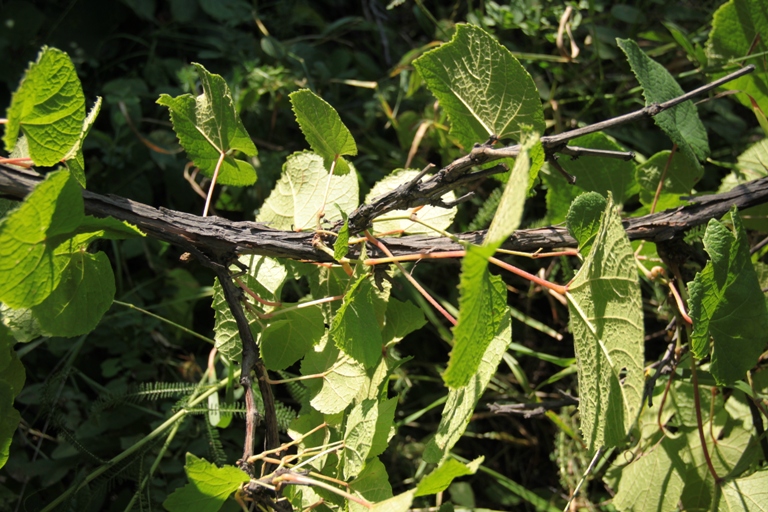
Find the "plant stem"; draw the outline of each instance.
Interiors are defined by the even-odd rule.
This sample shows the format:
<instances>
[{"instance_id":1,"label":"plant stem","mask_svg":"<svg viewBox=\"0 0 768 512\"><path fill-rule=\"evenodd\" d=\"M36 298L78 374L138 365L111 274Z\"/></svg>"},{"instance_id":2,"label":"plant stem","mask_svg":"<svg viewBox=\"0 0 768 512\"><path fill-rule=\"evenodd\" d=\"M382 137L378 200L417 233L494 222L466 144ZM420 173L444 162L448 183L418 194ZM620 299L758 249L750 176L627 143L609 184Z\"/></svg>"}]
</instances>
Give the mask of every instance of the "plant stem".
<instances>
[{"instance_id":1,"label":"plant stem","mask_svg":"<svg viewBox=\"0 0 768 512\"><path fill-rule=\"evenodd\" d=\"M694 398L694 406L696 414L697 424L697 428L699 435L701 446L709 472L713 477L716 485L721 484L721 479L717 474L712 462L703 429L703 424L701 411L701 407L695 357L691 353L691 363L692 379ZM714 419L710 417L710 422Z\"/></svg>"},{"instance_id":2,"label":"plant stem","mask_svg":"<svg viewBox=\"0 0 768 512\"><path fill-rule=\"evenodd\" d=\"M565 295L567 291L567 286L558 285L545 280L500 260L494 257L490 257L488 261L510 272L526 279L534 283L556 292L562 295Z\"/></svg>"},{"instance_id":3,"label":"plant stem","mask_svg":"<svg viewBox=\"0 0 768 512\"><path fill-rule=\"evenodd\" d=\"M186 333L198 338L212 345L215 345L215 341L196 332L158 315L130 303L123 302L115 299L114 298L113 303L119 305L138 311L146 315L159 320L175 327Z\"/></svg>"},{"instance_id":4,"label":"plant stem","mask_svg":"<svg viewBox=\"0 0 768 512\"><path fill-rule=\"evenodd\" d=\"M206 217L208 213L211 199L221 166L225 157L225 153L221 151L219 159L217 163L207 195L203 213L202 216Z\"/></svg>"}]
</instances>

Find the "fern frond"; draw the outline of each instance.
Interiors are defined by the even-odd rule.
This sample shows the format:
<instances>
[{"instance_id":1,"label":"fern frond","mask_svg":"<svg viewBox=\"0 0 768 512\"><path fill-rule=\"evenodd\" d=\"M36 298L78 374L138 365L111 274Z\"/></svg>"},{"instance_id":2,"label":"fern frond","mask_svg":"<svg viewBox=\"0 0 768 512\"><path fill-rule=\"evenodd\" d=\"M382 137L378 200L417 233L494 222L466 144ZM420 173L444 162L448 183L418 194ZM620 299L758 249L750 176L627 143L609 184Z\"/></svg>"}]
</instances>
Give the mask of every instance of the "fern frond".
<instances>
[{"instance_id":1,"label":"fern frond","mask_svg":"<svg viewBox=\"0 0 768 512\"><path fill-rule=\"evenodd\" d=\"M305 384L300 381L290 381L285 384L290 394L294 400L298 403L302 403L307 396L308 391ZM281 377L281 378L286 380L292 378L297 376L285 371L279 371L277 372Z\"/></svg>"},{"instance_id":2,"label":"fern frond","mask_svg":"<svg viewBox=\"0 0 768 512\"><path fill-rule=\"evenodd\" d=\"M495 188L486 200L481 206L477 214L468 227L468 231L474 231L486 228L489 226L495 214L501 199L503 192L503 187Z\"/></svg>"},{"instance_id":3,"label":"fern frond","mask_svg":"<svg viewBox=\"0 0 768 512\"><path fill-rule=\"evenodd\" d=\"M205 421L206 429L209 445L209 454L213 463L220 467L227 463L227 457L220 440L218 429L211 425L209 421Z\"/></svg>"},{"instance_id":4,"label":"fern frond","mask_svg":"<svg viewBox=\"0 0 768 512\"><path fill-rule=\"evenodd\" d=\"M218 407L212 407L202 404L199 406L185 409L189 413L187 414L196 415L207 414L211 412L217 412L222 415L234 416L240 418L244 418L247 411L243 402L236 402L230 405L228 404L223 404Z\"/></svg>"},{"instance_id":5,"label":"fern frond","mask_svg":"<svg viewBox=\"0 0 768 512\"><path fill-rule=\"evenodd\" d=\"M92 414L96 414L106 409L113 408L125 403L136 403L147 400L156 400L179 397L187 398L197 389L205 389L209 386L200 386L196 384L179 382L151 382L132 387L122 393L110 393L99 396L91 411Z\"/></svg>"}]
</instances>

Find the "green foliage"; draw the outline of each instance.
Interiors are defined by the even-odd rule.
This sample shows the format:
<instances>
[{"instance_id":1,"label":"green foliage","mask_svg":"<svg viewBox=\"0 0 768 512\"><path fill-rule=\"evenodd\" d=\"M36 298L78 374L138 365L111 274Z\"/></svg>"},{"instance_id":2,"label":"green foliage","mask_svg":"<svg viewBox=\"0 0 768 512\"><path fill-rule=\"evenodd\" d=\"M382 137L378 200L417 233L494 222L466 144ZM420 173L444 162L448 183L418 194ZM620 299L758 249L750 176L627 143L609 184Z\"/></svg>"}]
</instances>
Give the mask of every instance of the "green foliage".
<instances>
[{"instance_id":1,"label":"green foliage","mask_svg":"<svg viewBox=\"0 0 768 512\"><path fill-rule=\"evenodd\" d=\"M624 51L650 105L701 85L689 64L717 75L748 52L763 57L756 3L734 0L717 12L710 35L708 13L681 5L659 7L652 18L634 6L501 5L491 0L465 9L439 4L339 7L331 2L251 5L243 0L124 1L104 10L96 0L80 0L69 19L31 2L3 3L0 53L10 65L6 83L20 75L30 42L61 35L74 57L45 48L11 100L5 136L12 163L64 163L69 170L50 173L18 209L0 200L0 400L4 419L0 423L0 508L38 508L235 510L231 494L251 478L231 464L242 457L245 404L240 379L241 336L219 283L196 261L180 267L177 249L141 235L120 221L84 216L82 190L87 170L91 189L193 212L208 178L245 188L218 187L212 205L221 217L262 222L274 230L317 232L312 242L344 267L238 254L216 255L240 260L230 267L270 380L278 423L297 446L268 456L284 458L279 472L266 475L295 509L391 511L432 508L439 492L443 510L466 508L560 510L584 476L579 505L591 509L764 509L764 465L752 403L768 396L762 352L766 317L761 249L750 256L751 228L765 230L764 211L753 210L724 224L713 220L703 240L710 262L705 265L696 232L672 245L628 242L620 218L646 213L665 174L656 210L681 204L680 195L717 189L721 172L700 165L710 153L704 126L713 132L711 155L734 172L720 185L721 191L766 174L763 141L741 152L761 134L755 121L724 99L680 106L657 118L661 132L641 122L569 141L573 146L637 152L639 164L590 156L558 161L578 182L571 187L545 159L538 136L599 121L638 108L618 48ZM483 246L460 242L467 250L462 263L433 260L429 246L395 267L367 265L371 247L349 230L348 218L367 189L365 203L413 180L429 161L444 167L493 135L522 144L518 158L484 162L447 178L454 189L441 197L451 208L427 205L374 218L372 233L416 235L408 241L491 224ZM519 227L542 227L567 220L583 258L504 255L521 273L489 267L489 259ZM533 404L576 392L581 405L511 422L485 411L483 400ZM685 359L652 365L671 339L682 355L690 338L701 386L695 389ZM685 299L685 282L699 271L689 288L692 338L669 294L672 279ZM645 366L663 373L649 390L655 405L641 408ZM463 176L502 163L512 168L498 180ZM428 295L459 320L453 332L422 295ZM627 450L605 456L587 471L594 450L613 446ZM86 117L83 89L105 94L95 105ZM41 428L44 434L32 460L27 452ZM260 415L266 406L257 386L252 391ZM77 33L100 40L96 54ZM759 89L751 89L750 105L766 101ZM111 13L132 22L114 30ZM667 136L680 147L670 161ZM545 289L540 278L568 285ZM261 451L263 430L258 426L254 446ZM69 26L92 17L87 30ZM207 179L189 170L188 157ZM58 25L39 29L53 15ZM403 240L381 238L393 248ZM191 454L208 453L212 464ZM519 277L539 275L534 285ZM418 292L405 277L421 282Z\"/></svg>"},{"instance_id":2,"label":"green foliage","mask_svg":"<svg viewBox=\"0 0 768 512\"><path fill-rule=\"evenodd\" d=\"M768 28L768 16L760 0L730 0L720 6L714 14L712 21L712 29L706 42L706 55L708 65L714 68L722 68L738 58L740 62L757 64L757 69L755 73L737 79L722 88L735 90L741 92L735 96L746 108L752 108L752 99L758 104L762 112L768 112L768 74L762 64L761 56L767 49L766 43L761 36ZM725 71L718 71L713 74L715 78L725 75ZM745 61L740 59L752 56Z\"/></svg>"},{"instance_id":3,"label":"green foliage","mask_svg":"<svg viewBox=\"0 0 768 512\"><path fill-rule=\"evenodd\" d=\"M310 90L304 89L291 94L290 98L296 118L307 141L314 152L322 157L326 168L330 171L335 162L333 173L337 175L346 175L349 171L349 165L342 155L357 156L357 147L351 133L341 120L338 113L325 101Z\"/></svg>"},{"instance_id":4,"label":"green foliage","mask_svg":"<svg viewBox=\"0 0 768 512\"><path fill-rule=\"evenodd\" d=\"M196 457L188 452L185 469L190 482L183 487L176 489L162 505L171 512L193 509L208 512L217 512L229 496L243 483L249 481L249 477L241 471L231 466L219 468L203 459Z\"/></svg>"},{"instance_id":5,"label":"green foliage","mask_svg":"<svg viewBox=\"0 0 768 512\"><path fill-rule=\"evenodd\" d=\"M354 167L350 164L350 172L342 176L334 174L330 177L321 157L314 153L304 151L292 154L287 159L283 167L283 173L275 188L265 202L256 218L257 222L264 222L274 229L291 230L299 230L310 229L316 226L318 213L324 205L324 191L330 178L327 204L336 204L341 210L349 213L358 206L358 179ZM324 218L328 223L342 219L339 210L328 209Z\"/></svg>"},{"instance_id":6,"label":"green foliage","mask_svg":"<svg viewBox=\"0 0 768 512\"><path fill-rule=\"evenodd\" d=\"M731 386L751 368L764 348L764 335L768 328L768 310L750 258L746 235L738 214L732 211L730 217L734 233L714 218L709 222L704 238L704 246L711 259L704 268L688 286L690 293L689 307L694 326L690 349L700 359L710 354L710 336L713 341L711 351L712 360L711 371L718 384Z\"/></svg>"},{"instance_id":7,"label":"green foliage","mask_svg":"<svg viewBox=\"0 0 768 512\"><path fill-rule=\"evenodd\" d=\"M543 112L535 84L529 74L512 54L482 29L469 25L459 24L451 41L425 54L413 62L416 69L452 120L451 132L465 149L470 149L474 143L482 143L494 134L499 138L521 139L522 125L528 125L541 134L544 130Z\"/></svg>"},{"instance_id":8,"label":"green foliage","mask_svg":"<svg viewBox=\"0 0 768 512\"><path fill-rule=\"evenodd\" d=\"M702 171L700 161L704 160L709 154L709 146L705 129L692 102L687 101L655 116L654 121L670 138L678 147L680 152L684 155L689 166L693 166L696 171L696 180L700 177ZM646 55L633 40L618 40L618 45L626 55L632 69L642 87L646 101L646 105L663 102L683 94L684 92L672 75L661 65Z\"/></svg>"},{"instance_id":9,"label":"green foliage","mask_svg":"<svg viewBox=\"0 0 768 512\"><path fill-rule=\"evenodd\" d=\"M632 250L621 223L617 209L609 198L600 222L600 226L590 252L569 288L567 295L570 313L570 326L573 333L579 372L581 429L590 453L603 446L611 447L623 444L642 404L644 347L640 289ZM595 218L597 213L586 201L581 208Z\"/></svg>"},{"instance_id":10,"label":"green foliage","mask_svg":"<svg viewBox=\"0 0 768 512\"><path fill-rule=\"evenodd\" d=\"M256 180L256 174L252 166L248 162L234 158L229 152L239 151L248 156L257 155L257 150L237 114L229 88L221 76L210 73L200 64L195 64L204 92L196 97L186 93L175 98L163 93L156 103L169 108L174 128L180 142L194 163L206 175L212 178L218 169L217 183L240 186L252 185Z\"/></svg>"}]
</instances>

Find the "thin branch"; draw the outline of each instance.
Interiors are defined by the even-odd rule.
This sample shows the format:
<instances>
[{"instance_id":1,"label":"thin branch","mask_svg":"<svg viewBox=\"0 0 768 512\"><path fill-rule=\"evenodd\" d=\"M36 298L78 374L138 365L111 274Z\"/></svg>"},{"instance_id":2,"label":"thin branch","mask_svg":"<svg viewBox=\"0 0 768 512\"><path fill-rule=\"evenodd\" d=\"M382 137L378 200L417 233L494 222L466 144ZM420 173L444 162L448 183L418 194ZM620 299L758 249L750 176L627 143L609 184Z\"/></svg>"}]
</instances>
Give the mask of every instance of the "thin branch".
<instances>
[{"instance_id":1,"label":"thin branch","mask_svg":"<svg viewBox=\"0 0 768 512\"><path fill-rule=\"evenodd\" d=\"M562 392L563 398L558 400L553 400L531 403L500 404L494 403L488 405L489 409L496 414L504 414L521 415L526 419L544 415L547 411L559 409L563 407L580 404L578 398L573 397Z\"/></svg>"}]
</instances>

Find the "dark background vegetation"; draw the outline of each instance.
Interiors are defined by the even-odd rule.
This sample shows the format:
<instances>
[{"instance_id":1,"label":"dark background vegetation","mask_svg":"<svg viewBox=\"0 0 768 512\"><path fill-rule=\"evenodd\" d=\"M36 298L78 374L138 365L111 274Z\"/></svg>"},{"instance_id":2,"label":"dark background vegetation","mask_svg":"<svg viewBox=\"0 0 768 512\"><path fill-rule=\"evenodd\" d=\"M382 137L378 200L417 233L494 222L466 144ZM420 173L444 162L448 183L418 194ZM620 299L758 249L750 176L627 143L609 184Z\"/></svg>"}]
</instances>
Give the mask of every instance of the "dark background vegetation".
<instances>
[{"instance_id":1,"label":"dark background vegetation","mask_svg":"<svg viewBox=\"0 0 768 512\"><path fill-rule=\"evenodd\" d=\"M184 178L185 154L179 151L165 109L154 104L160 93L196 92L196 76L189 63L198 62L228 80L245 125L259 148L256 185L244 189L224 188L217 194L216 213L234 219L251 219L278 179L286 155L307 148L290 108L288 93L308 86L336 108L356 139L360 153L353 161L359 173L362 194L385 174L404 166L419 124L430 123L410 167L447 163L466 152L448 136L448 121L413 71L411 61L436 42L449 40L455 23L465 21L483 26L519 57L538 85L551 134L641 108L645 102L614 38L635 38L648 54L664 64L687 90L703 83L705 77L670 34L671 26L703 46L717 1L563 2L559 1L473 2L388 1L104 0L18 1L0 1L0 105L7 105L26 66L44 44L67 51L76 64L88 102L102 95L105 103L85 146L88 189L198 214L204 201ZM0 473L0 509L37 510L104 460L122 451L159 424L175 401L170 399L94 409L99 397L145 383L199 380L210 346L150 317L114 305L97 330L82 339L38 339L20 348L28 383L16 401L23 417L7 466ZM471 460L485 454L485 466L555 502L562 503L582 473L585 454L562 443L564 434L550 418L528 420L491 415L484 405L494 401L531 401L531 390L561 369L534 357L518 355L502 363L465 436L453 451ZM117 299L138 305L211 337L213 318L209 295L213 277L198 265L179 263L179 250L149 239L103 244L116 267ZM427 309L429 324L400 343L400 355L414 357L400 369L391 391L401 396L397 419L403 423L383 457L395 494L409 488L424 469L419 459L423 446L439 422L441 406L429 405L447 393L439 376L449 353L447 324ZM509 305L565 335L559 342L515 320L513 340L538 351L570 358L573 354L564 306L520 279L504 276L512 288ZM709 133L713 161L732 162L757 133L753 114L729 99L704 103L699 110ZM208 457L209 443L204 415L185 422L149 488L153 509L184 481L184 452ZM142 464L150 464L155 447L121 471L110 473L91 486L90 503L79 510L122 510L133 493ZM501 510L526 507L499 479L480 473L451 488L444 500ZM416 264L414 273L441 300L457 304L458 262ZM626 147L646 157L672 145L650 121L612 130L609 134ZM476 214L499 183L490 179L475 186L476 196L460 209L453 231L485 228L491 217ZM574 7L573 32L581 53L574 62L562 58L555 42L559 19L567 5ZM663 336L653 336L668 320L656 297L648 296L647 355L651 360L667 345ZM243 420L237 419L219 434L230 464L238 458L243 437ZM570 262L559 260L516 262L535 273L543 265L549 278L564 283L570 276ZM526 226L541 224L546 213L542 186L526 209ZM698 190L715 190L726 170L710 164ZM575 373L543 387L542 392L574 391ZM404 281L396 281L394 292L400 299L421 300ZM598 481L588 491L594 503L610 496ZM577 429L571 408L560 413L562 421ZM286 390L277 388L278 399L296 405ZM285 293L300 297L302 289L289 287Z\"/></svg>"}]
</instances>

